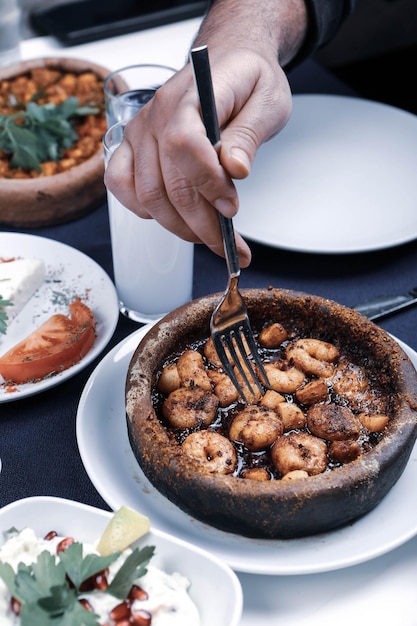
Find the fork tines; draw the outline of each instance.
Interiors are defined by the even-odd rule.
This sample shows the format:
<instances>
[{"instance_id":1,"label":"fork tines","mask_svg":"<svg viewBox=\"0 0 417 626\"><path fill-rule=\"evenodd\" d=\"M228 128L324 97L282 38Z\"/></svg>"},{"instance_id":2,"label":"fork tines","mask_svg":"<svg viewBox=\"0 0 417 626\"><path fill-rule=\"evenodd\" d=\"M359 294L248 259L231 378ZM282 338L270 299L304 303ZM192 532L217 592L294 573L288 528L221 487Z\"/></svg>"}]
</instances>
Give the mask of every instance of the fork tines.
<instances>
[{"instance_id":1,"label":"fork tines","mask_svg":"<svg viewBox=\"0 0 417 626\"><path fill-rule=\"evenodd\" d=\"M245 323L238 323L227 328L227 332L222 333L216 332L212 335L215 348L221 362L224 370L231 380L244 402L248 402L248 394L244 392L244 385L253 397L257 394L254 389L254 384L262 395L264 390L259 379L259 373L265 386L269 386L268 379L251 331L249 325L249 320ZM242 385L236 373L232 363L234 364L244 384ZM247 351L248 347L253 359L250 359ZM258 372L254 369L256 364Z\"/></svg>"}]
</instances>

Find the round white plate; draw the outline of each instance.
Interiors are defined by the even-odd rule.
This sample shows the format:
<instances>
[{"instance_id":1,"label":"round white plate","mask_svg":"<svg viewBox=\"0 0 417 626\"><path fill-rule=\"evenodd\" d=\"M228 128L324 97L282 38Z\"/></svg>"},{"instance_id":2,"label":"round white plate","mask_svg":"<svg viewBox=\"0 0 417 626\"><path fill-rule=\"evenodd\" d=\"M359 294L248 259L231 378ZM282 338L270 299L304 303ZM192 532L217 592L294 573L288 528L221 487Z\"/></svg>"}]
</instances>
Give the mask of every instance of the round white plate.
<instances>
[{"instance_id":1,"label":"round white plate","mask_svg":"<svg viewBox=\"0 0 417 626\"><path fill-rule=\"evenodd\" d=\"M293 114L282 132L259 149L250 176L242 181L236 181L240 199L240 210L234 220L237 230L248 239L275 247L298 251L321 253L349 253L382 249L410 241L417 237L416 205L417 201L417 117L403 110L375 102L356 98L328 95L295 95L293 99Z\"/></svg>"},{"instance_id":2,"label":"round white plate","mask_svg":"<svg viewBox=\"0 0 417 626\"><path fill-rule=\"evenodd\" d=\"M10 387L0 383L0 403L18 400L44 391L61 383L81 371L100 354L112 337L117 324L119 313L117 293L113 284L106 272L94 261L83 253L69 246L48 238L17 233L0 232L0 254L2 258L25 257L40 257L46 262L46 280L16 318L11 322L6 335L0 335L0 355L4 353L22 340L51 316L56 313L69 314L68 303L78 297L92 309L96 323L96 339L92 348L81 361L65 371L35 383L28 383Z\"/></svg>"},{"instance_id":3,"label":"round white plate","mask_svg":"<svg viewBox=\"0 0 417 626\"><path fill-rule=\"evenodd\" d=\"M117 510L122 504L135 508L149 517L153 526L187 540L221 557L236 571L251 573L290 575L323 572L342 568L369 560L387 552L402 544L417 533L417 517L414 499L410 495L414 489L417 478L417 444L403 475L380 504L371 512L359 520L339 530L311 537L292 540L265 540L248 538L223 532L196 520L183 512L154 489L139 467L131 450L127 434L124 399L124 389L128 366L134 351L150 326L145 326L128 337L106 355L92 374L81 396L77 414L77 439L82 461L89 476L98 491L111 508ZM417 353L399 342L414 363L417 367Z\"/></svg>"}]
</instances>

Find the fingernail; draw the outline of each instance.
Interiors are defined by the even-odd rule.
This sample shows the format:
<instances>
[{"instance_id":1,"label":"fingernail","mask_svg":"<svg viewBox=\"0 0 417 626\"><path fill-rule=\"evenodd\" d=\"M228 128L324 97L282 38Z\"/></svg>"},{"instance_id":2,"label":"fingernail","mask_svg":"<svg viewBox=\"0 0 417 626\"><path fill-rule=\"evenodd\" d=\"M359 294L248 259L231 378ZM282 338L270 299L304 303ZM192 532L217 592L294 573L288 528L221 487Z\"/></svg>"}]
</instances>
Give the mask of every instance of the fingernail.
<instances>
[{"instance_id":1,"label":"fingernail","mask_svg":"<svg viewBox=\"0 0 417 626\"><path fill-rule=\"evenodd\" d=\"M237 201L235 203L232 199L224 198L220 198L212 202L218 211L227 217L230 216L234 216L238 208Z\"/></svg>"},{"instance_id":2,"label":"fingernail","mask_svg":"<svg viewBox=\"0 0 417 626\"><path fill-rule=\"evenodd\" d=\"M232 148L231 150L231 154L232 158L238 161L241 163L247 172L247 176L250 172L251 166L251 164L247 155L242 149L238 148Z\"/></svg>"}]
</instances>

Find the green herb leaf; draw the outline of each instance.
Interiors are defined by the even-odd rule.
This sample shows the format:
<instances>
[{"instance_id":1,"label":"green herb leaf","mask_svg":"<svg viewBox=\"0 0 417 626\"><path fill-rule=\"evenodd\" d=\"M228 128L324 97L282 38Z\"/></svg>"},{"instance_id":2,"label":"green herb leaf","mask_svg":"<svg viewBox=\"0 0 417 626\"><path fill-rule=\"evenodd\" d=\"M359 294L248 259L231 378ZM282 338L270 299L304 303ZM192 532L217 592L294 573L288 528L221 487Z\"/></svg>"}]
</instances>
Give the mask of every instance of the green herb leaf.
<instances>
[{"instance_id":1,"label":"green herb leaf","mask_svg":"<svg viewBox=\"0 0 417 626\"><path fill-rule=\"evenodd\" d=\"M48 616L42 608L35 604L23 604L21 607L20 616L21 626L52 626L52 622Z\"/></svg>"},{"instance_id":2,"label":"green herb leaf","mask_svg":"<svg viewBox=\"0 0 417 626\"><path fill-rule=\"evenodd\" d=\"M39 598L38 605L47 613L52 617L59 617L72 607L76 599L76 592L67 585L63 584L60 586L52 586L49 591L50 595Z\"/></svg>"},{"instance_id":3,"label":"green herb leaf","mask_svg":"<svg viewBox=\"0 0 417 626\"><path fill-rule=\"evenodd\" d=\"M58 619L52 622L53 626L100 626L99 617L98 615L89 611L85 610L79 602L75 602L65 614ZM27 626L33 626L32 624Z\"/></svg>"},{"instance_id":4,"label":"green herb leaf","mask_svg":"<svg viewBox=\"0 0 417 626\"><path fill-rule=\"evenodd\" d=\"M22 602L31 603L36 602L40 599L49 595L51 587L58 585L63 585L66 583L64 566L60 562L56 563L54 556L45 550L40 554L35 562L29 566L22 563L19 563L15 581L15 593L17 598Z\"/></svg>"},{"instance_id":5,"label":"green herb leaf","mask_svg":"<svg viewBox=\"0 0 417 626\"><path fill-rule=\"evenodd\" d=\"M13 568L7 563L0 562L0 577L5 583L11 595L14 596L16 595L15 588L15 574Z\"/></svg>"},{"instance_id":6,"label":"green herb leaf","mask_svg":"<svg viewBox=\"0 0 417 626\"><path fill-rule=\"evenodd\" d=\"M0 294L0 334L5 334L7 329L7 320L9 319L7 313L2 307L11 306L13 303L5 299L4 300Z\"/></svg>"},{"instance_id":7,"label":"green herb leaf","mask_svg":"<svg viewBox=\"0 0 417 626\"><path fill-rule=\"evenodd\" d=\"M10 163L12 167L20 167L24 169L33 169L40 170L39 159L43 157L40 151L41 146L33 134L30 129L14 124L13 131L11 134L11 125L8 126L10 133L10 141L12 146L12 150L13 156Z\"/></svg>"},{"instance_id":8,"label":"green herb leaf","mask_svg":"<svg viewBox=\"0 0 417 626\"><path fill-rule=\"evenodd\" d=\"M121 553L115 553L106 557L93 554L82 557L82 544L75 542L64 551L59 553L59 561L47 551L42 552L31 566L19 562L16 575L9 564L0 562L0 577L4 580L11 595L17 598L21 604L20 620L22 626L99 626L99 616L85 609L79 601L79 588L84 581L106 568L119 557ZM146 573L148 564L156 549L152 546L147 546L140 550L136 548L128 557L115 576L106 592L122 600L126 598L134 581ZM70 586L69 579L74 586Z\"/></svg>"},{"instance_id":9,"label":"green herb leaf","mask_svg":"<svg viewBox=\"0 0 417 626\"><path fill-rule=\"evenodd\" d=\"M40 163L48 161L58 161L62 156L64 149L70 148L79 139L73 125L74 118L100 112L100 108L85 106L79 107L77 98L69 97L58 105L51 103L40 105L33 101L28 103L25 111L20 111L10 115L0 115L0 149L12 156L10 163L12 168L33 169L40 171Z\"/></svg>"},{"instance_id":10,"label":"green herb leaf","mask_svg":"<svg viewBox=\"0 0 417 626\"><path fill-rule=\"evenodd\" d=\"M65 610L54 613L54 611L50 612L50 607L43 607L39 604L28 604L22 605L20 614L21 626L100 626L99 616L83 608L81 604L77 601L75 593L70 590L71 600L66 606L60 608ZM52 607L57 608L52 602Z\"/></svg>"},{"instance_id":11,"label":"green herb leaf","mask_svg":"<svg viewBox=\"0 0 417 626\"><path fill-rule=\"evenodd\" d=\"M154 546L146 546L140 550L136 547L126 560L115 576L108 588L107 592L118 598L122 599L126 598L134 581L144 575L147 570L147 566L153 555L155 550Z\"/></svg>"},{"instance_id":12,"label":"green herb leaf","mask_svg":"<svg viewBox=\"0 0 417 626\"><path fill-rule=\"evenodd\" d=\"M78 590L83 582L99 572L105 569L118 558L119 553L115 553L106 557L102 557L95 554L91 554L83 558L82 551L82 544L75 542L59 555L62 564L68 576Z\"/></svg>"}]
</instances>

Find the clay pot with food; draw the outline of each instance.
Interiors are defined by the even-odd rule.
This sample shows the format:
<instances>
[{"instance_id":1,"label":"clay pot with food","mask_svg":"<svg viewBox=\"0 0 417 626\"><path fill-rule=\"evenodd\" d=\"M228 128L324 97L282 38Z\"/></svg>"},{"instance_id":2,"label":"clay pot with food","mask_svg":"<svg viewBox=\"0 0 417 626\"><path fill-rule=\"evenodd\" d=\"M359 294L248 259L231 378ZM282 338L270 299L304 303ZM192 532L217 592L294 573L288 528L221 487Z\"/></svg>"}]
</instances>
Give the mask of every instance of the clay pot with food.
<instances>
[{"instance_id":1,"label":"clay pot with food","mask_svg":"<svg viewBox=\"0 0 417 626\"><path fill-rule=\"evenodd\" d=\"M80 59L49 57L20 62L0 69L0 223L13 226L36 227L61 223L76 219L98 207L105 200L104 165L102 138L106 129L103 82L110 71L103 67ZM52 106L64 111L63 104L68 98L77 98L79 108L83 107L86 113L67 116L47 109ZM60 132L55 132L53 125L62 124L65 128L65 145L60 145ZM28 112L34 103L36 110ZM17 122L10 124L11 117ZM29 132L33 133L31 138L27 138ZM39 152L47 153L39 157Z\"/></svg>"},{"instance_id":2,"label":"clay pot with food","mask_svg":"<svg viewBox=\"0 0 417 626\"><path fill-rule=\"evenodd\" d=\"M308 536L342 527L371 511L391 489L404 471L417 435L417 374L409 358L393 338L357 312L327 299L292 291L269 288L265 290L242 290L270 384L246 406L239 398L218 389L227 383L208 342L211 313L219 300L220 294L200 298L172 312L152 327L139 344L130 363L126 383L126 410L129 439L138 463L149 480L158 491L189 515L221 530L250 537L287 539Z\"/></svg>"}]
</instances>

